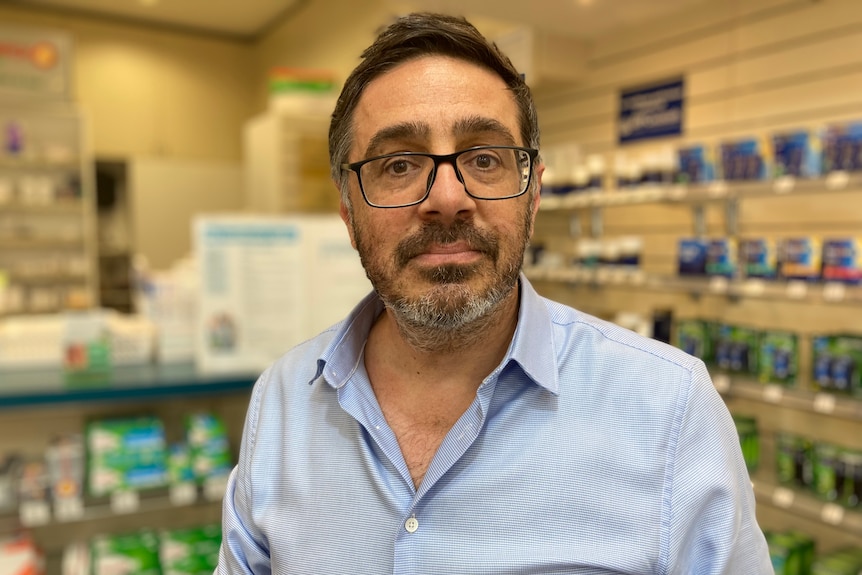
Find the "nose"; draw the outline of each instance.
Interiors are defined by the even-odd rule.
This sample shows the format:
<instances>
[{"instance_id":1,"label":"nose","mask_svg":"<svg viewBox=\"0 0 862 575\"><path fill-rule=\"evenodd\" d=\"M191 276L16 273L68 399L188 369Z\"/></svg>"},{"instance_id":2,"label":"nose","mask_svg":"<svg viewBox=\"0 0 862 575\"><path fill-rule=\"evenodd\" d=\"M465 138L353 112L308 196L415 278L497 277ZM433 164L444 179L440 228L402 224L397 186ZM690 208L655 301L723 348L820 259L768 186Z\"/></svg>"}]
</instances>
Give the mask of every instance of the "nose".
<instances>
[{"instance_id":1,"label":"nose","mask_svg":"<svg viewBox=\"0 0 862 575\"><path fill-rule=\"evenodd\" d=\"M432 174L433 180L429 194L425 201L418 205L421 214L433 217L451 218L462 217L474 211L476 207L476 200L466 192L465 184L460 180L453 161L440 162Z\"/></svg>"}]
</instances>

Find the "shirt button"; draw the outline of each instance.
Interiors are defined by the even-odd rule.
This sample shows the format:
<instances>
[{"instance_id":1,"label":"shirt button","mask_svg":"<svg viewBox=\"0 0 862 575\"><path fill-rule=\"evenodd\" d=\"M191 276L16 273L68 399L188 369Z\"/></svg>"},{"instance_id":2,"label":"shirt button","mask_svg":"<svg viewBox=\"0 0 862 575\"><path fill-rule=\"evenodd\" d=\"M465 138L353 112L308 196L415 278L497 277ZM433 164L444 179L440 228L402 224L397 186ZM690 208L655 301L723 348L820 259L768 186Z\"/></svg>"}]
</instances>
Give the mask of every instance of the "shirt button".
<instances>
[{"instance_id":1,"label":"shirt button","mask_svg":"<svg viewBox=\"0 0 862 575\"><path fill-rule=\"evenodd\" d=\"M417 530L419 526L419 521L414 517L410 517L405 523L405 528L409 533L413 533Z\"/></svg>"}]
</instances>

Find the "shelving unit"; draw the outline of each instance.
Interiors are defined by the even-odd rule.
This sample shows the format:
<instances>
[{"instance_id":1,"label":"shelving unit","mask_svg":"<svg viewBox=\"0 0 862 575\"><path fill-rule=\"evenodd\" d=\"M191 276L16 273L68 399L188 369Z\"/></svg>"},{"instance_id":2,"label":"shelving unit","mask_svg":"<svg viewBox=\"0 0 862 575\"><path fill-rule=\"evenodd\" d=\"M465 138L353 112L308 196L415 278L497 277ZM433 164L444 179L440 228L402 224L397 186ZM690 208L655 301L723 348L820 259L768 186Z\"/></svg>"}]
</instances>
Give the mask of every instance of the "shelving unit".
<instances>
[{"instance_id":1,"label":"shelving unit","mask_svg":"<svg viewBox=\"0 0 862 575\"><path fill-rule=\"evenodd\" d=\"M680 276L676 274L676 240L681 237L791 235L847 236L862 228L862 174L838 172L819 179L740 182L717 182L701 186L651 185L634 189L596 190L542 198L534 242L561 256L530 263L524 271L540 292L590 313L613 320L619 311L633 311L646 315L657 311L668 312L675 318L708 318L764 330L784 330L800 335L799 378L794 386L770 384L715 370L712 379L733 413L757 418L762 446L760 467L752 476L762 526L774 529L798 528L816 537L823 552L845 545L862 545L862 507L849 508L818 499L814 494L778 483L775 469L776 433L788 432L862 451L862 398L816 391L810 382L810 337L819 333L862 332L862 286L835 282L770 280L708 276ZM644 234L642 259L639 266L578 264L577 241ZM789 220L781 220L785 209Z\"/></svg>"},{"instance_id":2,"label":"shelving unit","mask_svg":"<svg viewBox=\"0 0 862 575\"><path fill-rule=\"evenodd\" d=\"M21 127L23 142L19 151L4 150L0 157L0 274L4 278L0 286L6 297L0 297L0 315L54 312L71 307L89 307L98 305L92 184L86 140L84 119L69 105L26 106L22 105L5 106L0 116L0 125Z\"/></svg>"}]
</instances>

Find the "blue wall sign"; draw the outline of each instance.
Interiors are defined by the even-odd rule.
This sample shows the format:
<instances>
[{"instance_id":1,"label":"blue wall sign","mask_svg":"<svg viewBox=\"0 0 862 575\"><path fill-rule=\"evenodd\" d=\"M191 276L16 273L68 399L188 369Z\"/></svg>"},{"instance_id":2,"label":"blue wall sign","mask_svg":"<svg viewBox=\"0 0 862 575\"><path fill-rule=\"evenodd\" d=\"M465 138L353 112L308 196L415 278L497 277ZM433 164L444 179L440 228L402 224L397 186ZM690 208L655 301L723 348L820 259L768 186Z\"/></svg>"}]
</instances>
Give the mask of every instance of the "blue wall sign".
<instances>
[{"instance_id":1,"label":"blue wall sign","mask_svg":"<svg viewBox=\"0 0 862 575\"><path fill-rule=\"evenodd\" d=\"M620 97L620 109L618 123L618 140L620 144L635 141L682 134L684 94L684 81L680 79L635 89L623 90Z\"/></svg>"}]
</instances>

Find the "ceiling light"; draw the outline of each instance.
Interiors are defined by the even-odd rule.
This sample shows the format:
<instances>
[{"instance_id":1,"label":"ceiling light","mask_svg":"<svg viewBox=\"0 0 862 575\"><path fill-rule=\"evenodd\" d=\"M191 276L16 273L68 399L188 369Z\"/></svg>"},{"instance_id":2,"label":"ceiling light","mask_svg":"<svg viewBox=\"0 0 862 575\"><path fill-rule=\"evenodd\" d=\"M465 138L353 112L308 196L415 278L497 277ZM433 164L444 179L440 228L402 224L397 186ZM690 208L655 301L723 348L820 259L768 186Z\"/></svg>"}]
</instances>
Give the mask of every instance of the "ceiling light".
<instances>
[{"instance_id":1,"label":"ceiling light","mask_svg":"<svg viewBox=\"0 0 862 575\"><path fill-rule=\"evenodd\" d=\"M577 0L579 5L583 7L587 7L591 6L594 2L594 0Z\"/></svg>"}]
</instances>

